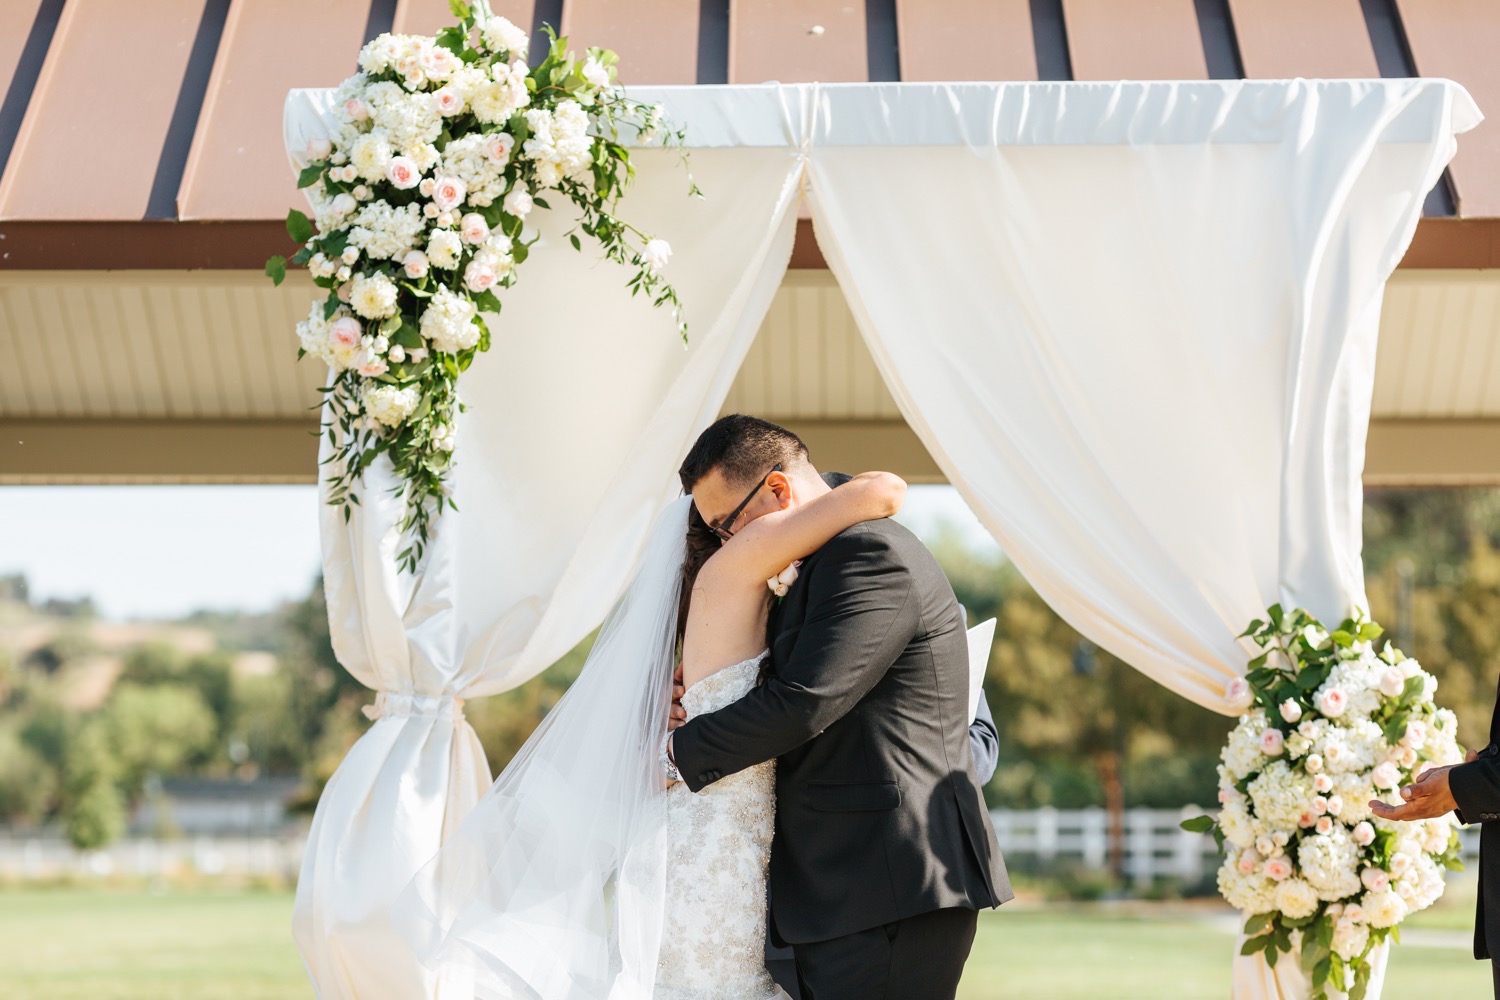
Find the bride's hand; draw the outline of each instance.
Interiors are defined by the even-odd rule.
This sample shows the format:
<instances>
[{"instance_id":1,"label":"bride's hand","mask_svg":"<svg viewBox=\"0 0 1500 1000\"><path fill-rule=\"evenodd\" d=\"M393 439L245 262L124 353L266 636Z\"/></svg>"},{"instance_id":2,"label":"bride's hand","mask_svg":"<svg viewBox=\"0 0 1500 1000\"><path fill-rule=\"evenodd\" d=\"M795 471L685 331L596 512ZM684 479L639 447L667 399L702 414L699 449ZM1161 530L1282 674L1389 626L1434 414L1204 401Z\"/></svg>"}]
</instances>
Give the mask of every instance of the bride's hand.
<instances>
[{"instance_id":1,"label":"bride's hand","mask_svg":"<svg viewBox=\"0 0 1500 1000\"><path fill-rule=\"evenodd\" d=\"M687 713L681 703L685 690L683 683L683 670L680 662L673 674L672 701L669 713L668 728L674 730L684 725L687 720Z\"/></svg>"}]
</instances>

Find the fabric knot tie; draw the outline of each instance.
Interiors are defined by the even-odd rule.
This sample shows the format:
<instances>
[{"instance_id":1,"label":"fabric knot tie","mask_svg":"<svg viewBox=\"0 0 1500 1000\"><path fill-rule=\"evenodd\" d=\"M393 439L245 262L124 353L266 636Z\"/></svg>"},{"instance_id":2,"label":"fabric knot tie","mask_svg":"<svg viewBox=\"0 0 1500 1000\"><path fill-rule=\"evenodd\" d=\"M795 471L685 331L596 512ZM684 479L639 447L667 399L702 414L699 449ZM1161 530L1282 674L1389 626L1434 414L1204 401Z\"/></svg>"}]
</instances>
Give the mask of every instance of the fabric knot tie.
<instances>
[{"instance_id":1,"label":"fabric knot tie","mask_svg":"<svg viewBox=\"0 0 1500 1000\"><path fill-rule=\"evenodd\" d=\"M426 696L408 692L382 691L377 692L375 703L363 706L362 713L372 721L384 718L419 717L436 718L451 718L456 722L463 719L462 707L465 700L449 695Z\"/></svg>"}]
</instances>

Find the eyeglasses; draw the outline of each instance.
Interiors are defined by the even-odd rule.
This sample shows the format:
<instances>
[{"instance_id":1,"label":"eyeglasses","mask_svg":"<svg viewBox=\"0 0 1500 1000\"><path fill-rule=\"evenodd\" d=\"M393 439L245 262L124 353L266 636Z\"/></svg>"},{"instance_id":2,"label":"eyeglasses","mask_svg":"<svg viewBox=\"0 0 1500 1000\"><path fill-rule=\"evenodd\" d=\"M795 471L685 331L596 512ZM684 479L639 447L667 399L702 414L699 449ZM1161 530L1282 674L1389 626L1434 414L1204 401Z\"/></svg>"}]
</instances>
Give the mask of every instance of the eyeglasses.
<instances>
[{"instance_id":1,"label":"eyeglasses","mask_svg":"<svg viewBox=\"0 0 1500 1000\"><path fill-rule=\"evenodd\" d=\"M720 522L709 525L709 529L723 542L727 542L733 536L733 532L725 526L733 524L760 490L765 486L770 474L782 471L783 467L781 463L777 463L756 485L735 509L732 513Z\"/></svg>"}]
</instances>

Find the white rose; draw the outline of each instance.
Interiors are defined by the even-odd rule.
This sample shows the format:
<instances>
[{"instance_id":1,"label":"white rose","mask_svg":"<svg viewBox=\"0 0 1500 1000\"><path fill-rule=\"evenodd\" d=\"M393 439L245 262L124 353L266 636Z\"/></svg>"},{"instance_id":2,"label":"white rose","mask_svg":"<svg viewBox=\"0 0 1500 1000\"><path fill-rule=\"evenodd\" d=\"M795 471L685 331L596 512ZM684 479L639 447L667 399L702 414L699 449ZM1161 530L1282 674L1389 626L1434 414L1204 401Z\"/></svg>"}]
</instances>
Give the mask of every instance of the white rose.
<instances>
[{"instance_id":1,"label":"white rose","mask_svg":"<svg viewBox=\"0 0 1500 1000\"><path fill-rule=\"evenodd\" d=\"M458 234L448 229L438 229L431 234L427 250L427 256L433 266L450 270L457 267L460 254L462 253L462 243Z\"/></svg>"},{"instance_id":2,"label":"white rose","mask_svg":"<svg viewBox=\"0 0 1500 1000\"><path fill-rule=\"evenodd\" d=\"M1290 724L1295 724L1301 719L1302 713L1302 709L1299 703L1294 699L1289 698L1279 706L1283 718Z\"/></svg>"},{"instance_id":3,"label":"white rose","mask_svg":"<svg viewBox=\"0 0 1500 1000\"><path fill-rule=\"evenodd\" d=\"M1315 774L1323 770L1324 765L1324 761L1321 755L1315 754L1309 754L1304 762L1304 766L1307 771Z\"/></svg>"},{"instance_id":4,"label":"white rose","mask_svg":"<svg viewBox=\"0 0 1500 1000\"><path fill-rule=\"evenodd\" d=\"M315 137L308 140L306 148L307 154L310 161L326 160L332 153L332 142L326 137Z\"/></svg>"},{"instance_id":5,"label":"white rose","mask_svg":"<svg viewBox=\"0 0 1500 1000\"><path fill-rule=\"evenodd\" d=\"M1382 694L1392 698L1399 697L1404 689L1406 677L1403 671L1398 667L1393 666L1385 669L1380 675L1379 688Z\"/></svg>"},{"instance_id":6,"label":"white rose","mask_svg":"<svg viewBox=\"0 0 1500 1000\"><path fill-rule=\"evenodd\" d=\"M393 153L386 138L377 130L363 135L355 142L350 155L351 164L358 175L372 181L384 180L386 170Z\"/></svg>"},{"instance_id":7,"label":"white rose","mask_svg":"<svg viewBox=\"0 0 1500 1000\"><path fill-rule=\"evenodd\" d=\"M1408 723L1405 733L1400 742L1405 746L1414 750L1423 748L1429 735L1426 724L1420 720L1413 720Z\"/></svg>"},{"instance_id":8,"label":"white rose","mask_svg":"<svg viewBox=\"0 0 1500 1000\"><path fill-rule=\"evenodd\" d=\"M1299 919L1313 914L1317 910L1319 902L1317 894L1307 882L1296 878L1289 878L1279 883L1276 889L1275 896L1276 907L1284 914L1292 919Z\"/></svg>"},{"instance_id":9,"label":"white rose","mask_svg":"<svg viewBox=\"0 0 1500 1000\"><path fill-rule=\"evenodd\" d=\"M1387 872L1379 868L1367 867L1360 872L1360 879L1366 889L1373 893L1381 892L1389 886L1390 878Z\"/></svg>"},{"instance_id":10,"label":"white rose","mask_svg":"<svg viewBox=\"0 0 1500 1000\"><path fill-rule=\"evenodd\" d=\"M1332 951L1346 961L1351 961L1362 955L1368 943L1370 931L1368 926L1362 923L1357 923L1345 918L1338 921L1335 925L1331 947Z\"/></svg>"},{"instance_id":11,"label":"white rose","mask_svg":"<svg viewBox=\"0 0 1500 1000\"><path fill-rule=\"evenodd\" d=\"M533 200L527 187L522 184L516 184L505 197L503 201L503 208L508 214L524 219L532 210L534 206Z\"/></svg>"},{"instance_id":12,"label":"white rose","mask_svg":"<svg viewBox=\"0 0 1500 1000\"><path fill-rule=\"evenodd\" d=\"M670 245L664 240L657 238L646 243L641 252L642 263L653 274L658 272L665 267L672 253Z\"/></svg>"},{"instance_id":13,"label":"white rose","mask_svg":"<svg viewBox=\"0 0 1500 1000\"><path fill-rule=\"evenodd\" d=\"M610 82L610 74L607 68L591 56L585 62L582 68L582 75L589 84L597 88L603 88L608 86Z\"/></svg>"},{"instance_id":14,"label":"white rose","mask_svg":"<svg viewBox=\"0 0 1500 1000\"><path fill-rule=\"evenodd\" d=\"M333 211L339 215L347 215L353 212L358 206L356 199L350 194L346 192L341 192L333 198L331 205Z\"/></svg>"},{"instance_id":15,"label":"white rose","mask_svg":"<svg viewBox=\"0 0 1500 1000\"><path fill-rule=\"evenodd\" d=\"M1367 846L1372 843L1375 837L1375 831L1371 823L1367 821L1362 821L1353 828L1351 836L1354 842L1360 846Z\"/></svg>"}]
</instances>

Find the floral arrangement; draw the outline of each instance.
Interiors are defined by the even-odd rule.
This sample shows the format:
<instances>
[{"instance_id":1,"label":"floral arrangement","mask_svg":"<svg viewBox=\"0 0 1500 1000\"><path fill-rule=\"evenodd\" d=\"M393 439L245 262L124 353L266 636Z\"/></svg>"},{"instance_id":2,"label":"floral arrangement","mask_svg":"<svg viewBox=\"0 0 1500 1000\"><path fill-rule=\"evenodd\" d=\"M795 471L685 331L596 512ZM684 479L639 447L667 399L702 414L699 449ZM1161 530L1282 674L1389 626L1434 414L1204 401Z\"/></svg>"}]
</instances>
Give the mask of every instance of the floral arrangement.
<instances>
[{"instance_id":1,"label":"floral arrangement","mask_svg":"<svg viewBox=\"0 0 1500 1000\"><path fill-rule=\"evenodd\" d=\"M1305 612L1272 606L1267 621L1254 621L1246 631L1263 651L1226 690L1226 697L1242 713L1221 756L1218 818L1204 817L1182 824L1191 831L1214 832L1225 852L1217 883L1226 901L1246 914L1244 955L1262 951L1272 967L1281 954L1296 950L1317 998L1346 994L1355 1000L1364 996L1372 970L1370 953L1389 937L1399 940L1399 924L1407 915L1430 906L1444 892L1443 868L1461 869L1457 831L1452 816L1417 822L1388 822L1373 815L1367 803L1375 799L1400 804L1399 788L1430 766L1460 762L1455 714L1433 704L1437 680L1391 644L1376 652L1381 627L1359 615L1330 632Z\"/></svg>"},{"instance_id":2,"label":"floral arrangement","mask_svg":"<svg viewBox=\"0 0 1500 1000\"><path fill-rule=\"evenodd\" d=\"M635 171L622 135L641 145L662 139L682 151L685 134L665 127L661 108L630 100L614 82L616 55L593 47L580 61L549 28L550 49L536 66L527 65L527 32L490 12L486 2L449 1L459 23L432 36L382 34L361 49L358 72L338 89L331 137L312 140L298 186L308 190L314 217L292 210L287 231L301 246L289 263L305 266L325 294L297 327L300 359L309 353L332 367L331 384L323 388L341 433L323 423L336 450L329 504L342 505L346 521L358 497L351 488L378 454L387 453L399 477L406 511L401 530L415 535L397 561L413 571L421 559L432 514L454 504L445 481L452 464L458 377L491 342L483 314L500 312L499 290L512 286L537 237L526 221L552 191L574 203L578 218L568 240L581 251L580 229L608 258L635 271L626 286L659 306L670 305L683 340L687 332L676 290L661 276L672 249L612 214ZM289 261L277 255L265 271L279 285Z\"/></svg>"}]
</instances>

